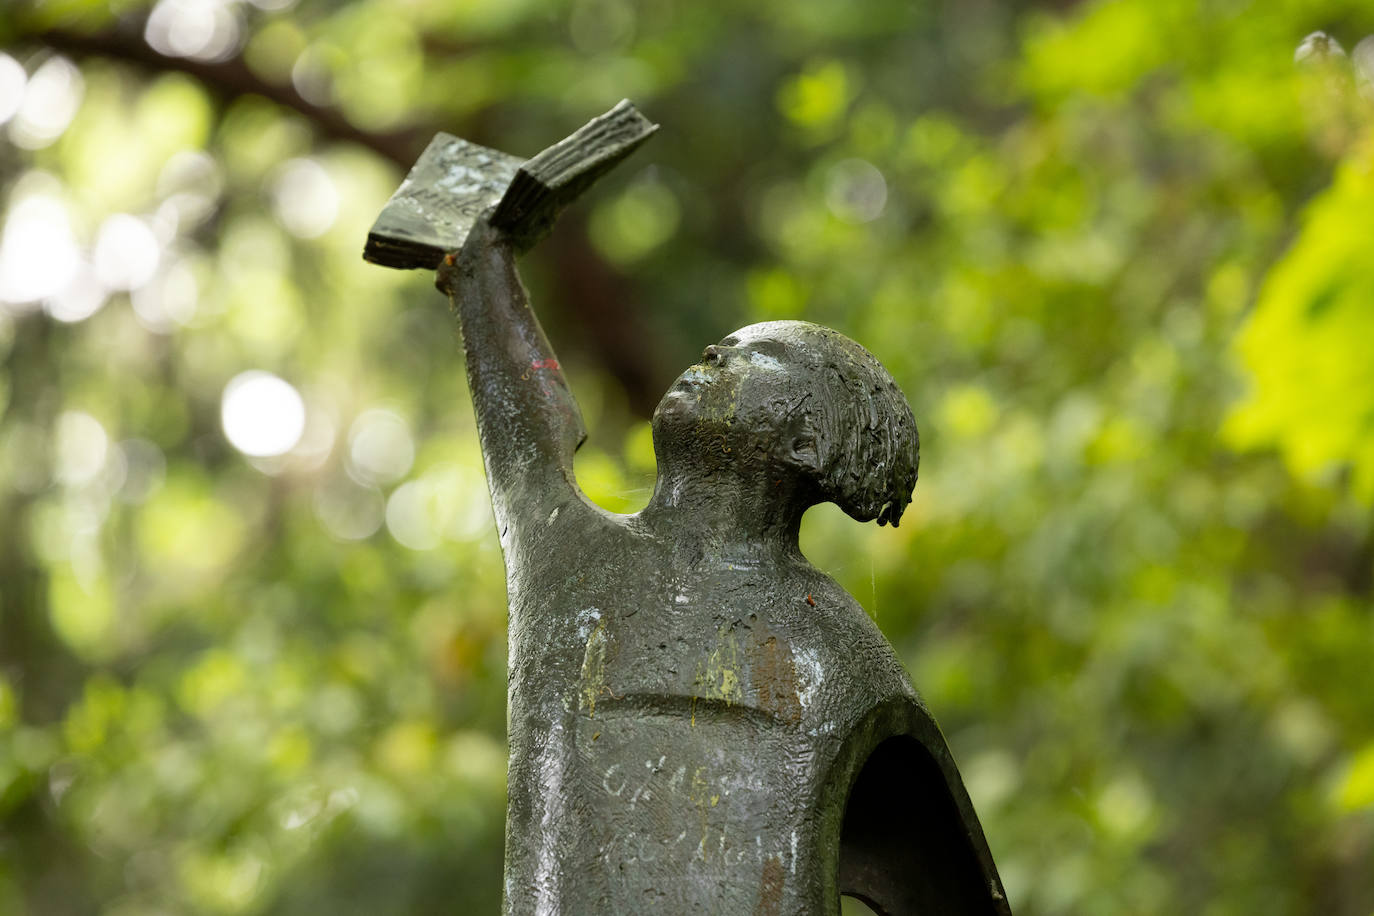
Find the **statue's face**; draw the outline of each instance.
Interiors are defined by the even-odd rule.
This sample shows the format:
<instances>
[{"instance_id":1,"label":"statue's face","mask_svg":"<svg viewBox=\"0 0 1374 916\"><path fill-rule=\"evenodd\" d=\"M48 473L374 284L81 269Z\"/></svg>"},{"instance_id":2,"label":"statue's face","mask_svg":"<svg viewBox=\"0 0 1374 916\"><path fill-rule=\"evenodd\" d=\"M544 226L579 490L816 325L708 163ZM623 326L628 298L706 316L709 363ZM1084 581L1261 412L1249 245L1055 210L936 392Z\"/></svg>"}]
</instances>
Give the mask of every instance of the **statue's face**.
<instances>
[{"instance_id":1,"label":"statue's face","mask_svg":"<svg viewBox=\"0 0 1374 916\"><path fill-rule=\"evenodd\" d=\"M831 499L857 520L886 519L895 524L908 500L919 462L917 433L910 410L892 378L870 353L838 332L804 321L775 321L745 327L705 350L701 361L682 374L658 406L653 422L654 443L660 466L669 476L731 474L740 479L760 480L788 500ZM777 488L786 480L801 485Z\"/></svg>"},{"instance_id":2,"label":"statue's face","mask_svg":"<svg viewBox=\"0 0 1374 916\"><path fill-rule=\"evenodd\" d=\"M706 348L699 363L688 368L670 388L654 414L654 435L659 445L690 446L694 452L737 460L766 459L776 454L780 446L792 446L792 418L807 412L801 409L812 395L810 360L803 359L808 341L785 323L770 323L747 327Z\"/></svg>"}]
</instances>

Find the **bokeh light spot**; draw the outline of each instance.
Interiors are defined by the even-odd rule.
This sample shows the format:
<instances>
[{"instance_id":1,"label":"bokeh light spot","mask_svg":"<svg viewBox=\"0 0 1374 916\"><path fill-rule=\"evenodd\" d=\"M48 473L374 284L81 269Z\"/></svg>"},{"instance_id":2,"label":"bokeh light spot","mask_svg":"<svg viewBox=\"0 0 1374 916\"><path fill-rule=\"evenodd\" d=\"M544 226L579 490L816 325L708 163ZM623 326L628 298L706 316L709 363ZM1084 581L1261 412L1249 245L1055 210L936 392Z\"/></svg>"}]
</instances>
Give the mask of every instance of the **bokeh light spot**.
<instances>
[{"instance_id":1,"label":"bokeh light spot","mask_svg":"<svg viewBox=\"0 0 1374 916\"><path fill-rule=\"evenodd\" d=\"M409 471L414 460L414 445L407 423L394 412L382 409L371 409L359 415L352 425L349 437L349 468L361 482L371 484L387 484L400 479Z\"/></svg>"},{"instance_id":2,"label":"bokeh light spot","mask_svg":"<svg viewBox=\"0 0 1374 916\"><path fill-rule=\"evenodd\" d=\"M0 53L0 124L6 123L20 110L27 81L27 75L22 65L12 57L6 54Z\"/></svg>"},{"instance_id":3,"label":"bokeh light spot","mask_svg":"<svg viewBox=\"0 0 1374 916\"><path fill-rule=\"evenodd\" d=\"M386 505L386 525L392 536L404 546L417 551L432 550L440 544L442 530L450 523L455 508L447 490L429 478L406 482L393 492Z\"/></svg>"},{"instance_id":4,"label":"bokeh light spot","mask_svg":"<svg viewBox=\"0 0 1374 916\"><path fill-rule=\"evenodd\" d=\"M221 415L223 429L230 443L243 454L255 457L268 457L284 454L296 445L305 430L305 403L297 390L286 381L270 373L258 370L250 370L235 377L227 384L223 392Z\"/></svg>"},{"instance_id":5,"label":"bokeh light spot","mask_svg":"<svg viewBox=\"0 0 1374 916\"><path fill-rule=\"evenodd\" d=\"M317 44L306 48L297 58L293 65L291 75L292 85L305 100L313 104L324 106L333 103L333 75L329 63L329 54L324 46Z\"/></svg>"},{"instance_id":6,"label":"bokeh light spot","mask_svg":"<svg viewBox=\"0 0 1374 916\"><path fill-rule=\"evenodd\" d=\"M887 185L884 176L875 166L863 159L851 158L840 162L831 167L826 176L826 197L827 205L833 214L846 222L863 223L871 221L881 215L887 200Z\"/></svg>"},{"instance_id":7,"label":"bokeh light spot","mask_svg":"<svg viewBox=\"0 0 1374 916\"><path fill-rule=\"evenodd\" d=\"M44 308L54 319L66 323L80 322L90 317L102 308L107 300L107 290L96 277L90 265L82 261L67 286L44 301Z\"/></svg>"},{"instance_id":8,"label":"bokeh light spot","mask_svg":"<svg viewBox=\"0 0 1374 916\"><path fill-rule=\"evenodd\" d=\"M79 267L79 254L74 241L66 208L55 195L41 192L30 196L15 195L18 201L12 204L0 244L0 301L15 304L33 303L61 291L72 281Z\"/></svg>"},{"instance_id":9,"label":"bokeh light spot","mask_svg":"<svg viewBox=\"0 0 1374 916\"><path fill-rule=\"evenodd\" d=\"M680 207L672 191L659 181L647 180L637 182L615 200L596 209L593 213L590 229L592 239L597 248L613 260L624 263L639 259L671 238L677 229L680 219Z\"/></svg>"},{"instance_id":10,"label":"bokeh light spot","mask_svg":"<svg viewBox=\"0 0 1374 916\"><path fill-rule=\"evenodd\" d=\"M197 150L184 150L170 157L159 174L156 187L157 194L164 199L164 204L175 216L178 227L184 229L198 225L210 216L223 189L224 181L220 168L212 156Z\"/></svg>"},{"instance_id":11,"label":"bokeh light spot","mask_svg":"<svg viewBox=\"0 0 1374 916\"><path fill-rule=\"evenodd\" d=\"M314 238L320 236L333 225L339 210L339 196L335 185L328 173L319 163L311 159L299 158L288 161L280 169L273 184L274 209L278 219L287 231L300 238Z\"/></svg>"},{"instance_id":12,"label":"bokeh light spot","mask_svg":"<svg viewBox=\"0 0 1374 916\"><path fill-rule=\"evenodd\" d=\"M219 60L230 54L238 44L240 32L239 24L229 5L221 0L161 0L149 16L145 30L145 39L152 48L167 56L192 58L200 60Z\"/></svg>"},{"instance_id":13,"label":"bokeh light spot","mask_svg":"<svg viewBox=\"0 0 1374 916\"><path fill-rule=\"evenodd\" d=\"M90 415L80 411L66 411L57 420L55 450L57 479L67 485L78 485L91 481L104 467L109 444L107 435L102 425Z\"/></svg>"},{"instance_id":14,"label":"bokeh light spot","mask_svg":"<svg viewBox=\"0 0 1374 916\"><path fill-rule=\"evenodd\" d=\"M184 258L171 264L148 282L134 290L131 295L131 302L141 324L155 332L166 332L178 325L188 325L196 315L199 299L199 285L191 264Z\"/></svg>"},{"instance_id":15,"label":"bokeh light spot","mask_svg":"<svg viewBox=\"0 0 1374 916\"><path fill-rule=\"evenodd\" d=\"M49 585L48 597L50 617L54 630L67 645L83 656L98 656L111 650L110 636L115 620L114 598L107 582L99 579L88 588L70 574L55 575Z\"/></svg>"},{"instance_id":16,"label":"bokeh light spot","mask_svg":"<svg viewBox=\"0 0 1374 916\"><path fill-rule=\"evenodd\" d=\"M356 541L369 537L381 527L385 512L385 501L380 491L375 487L358 484L344 477L318 489L312 503L317 518L330 535L342 541Z\"/></svg>"},{"instance_id":17,"label":"bokeh light spot","mask_svg":"<svg viewBox=\"0 0 1374 916\"><path fill-rule=\"evenodd\" d=\"M155 274L160 257L160 246L154 233L146 222L127 214L114 214L103 222L98 233L93 254L96 275L107 288L114 290L133 290L146 284Z\"/></svg>"},{"instance_id":18,"label":"bokeh light spot","mask_svg":"<svg viewBox=\"0 0 1374 916\"><path fill-rule=\"evenodd\" d=\"M65 58L56 55L43 63L30 78L10 127L10 135L15 144L27 149L38 149L50 145L65 131L79 108L84 88L82 76L77 67Z\"/></svg>"}]
</instances>

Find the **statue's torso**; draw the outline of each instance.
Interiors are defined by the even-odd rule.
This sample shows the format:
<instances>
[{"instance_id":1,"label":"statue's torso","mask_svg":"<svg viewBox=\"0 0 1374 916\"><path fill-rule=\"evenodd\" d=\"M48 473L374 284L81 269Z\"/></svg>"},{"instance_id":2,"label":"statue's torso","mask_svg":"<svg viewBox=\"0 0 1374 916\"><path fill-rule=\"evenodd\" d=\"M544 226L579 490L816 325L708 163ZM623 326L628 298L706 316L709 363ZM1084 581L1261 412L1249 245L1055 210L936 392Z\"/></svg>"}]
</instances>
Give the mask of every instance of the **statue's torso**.
<instances>
[{"instance_id":1,"label":"statue's torso","mask_svg":"<svg viewBox=\"0 0 1374 916\"><path fill-rule=\"evenodd\" d=\"M817 863L819 793L843 741L862 717L884 701L920 705L899 662L871 619L839 586L797 556L778 562L734 563L705 550L689 551L637 523L569 504L507 555L566 559L517 565L510 573L510 797L506 899L507 912L558 912L560 900L600 901L598 912L686 912L706 905L716 912L823 912Z\"/></svg>"}]
</instances>

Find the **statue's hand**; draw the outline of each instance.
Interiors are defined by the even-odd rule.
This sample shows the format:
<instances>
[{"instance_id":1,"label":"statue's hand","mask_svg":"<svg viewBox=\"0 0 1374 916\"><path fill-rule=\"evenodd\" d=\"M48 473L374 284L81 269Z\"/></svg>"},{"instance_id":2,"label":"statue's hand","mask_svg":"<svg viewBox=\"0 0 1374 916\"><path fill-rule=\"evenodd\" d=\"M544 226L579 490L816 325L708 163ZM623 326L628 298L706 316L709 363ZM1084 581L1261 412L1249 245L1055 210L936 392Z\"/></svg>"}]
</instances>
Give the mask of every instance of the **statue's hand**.
<instances>
[{"instance_id":1,"label":"statue's hand","mask_svg":"<svg viewBox=\"0 0 1374 916\"><path fill-rule=\"evenodd\" d=\"M508 255L512 254L512 243L506 234L491 224L491 216L496 208L492 207L487 209L474 221L459 250L448 253L441 261L436 273L436 285L440 291L451 294L457 290L464 277L471 277L476 271L482 258L492 252L498 250Z\"/></svg>"}]
</instances>

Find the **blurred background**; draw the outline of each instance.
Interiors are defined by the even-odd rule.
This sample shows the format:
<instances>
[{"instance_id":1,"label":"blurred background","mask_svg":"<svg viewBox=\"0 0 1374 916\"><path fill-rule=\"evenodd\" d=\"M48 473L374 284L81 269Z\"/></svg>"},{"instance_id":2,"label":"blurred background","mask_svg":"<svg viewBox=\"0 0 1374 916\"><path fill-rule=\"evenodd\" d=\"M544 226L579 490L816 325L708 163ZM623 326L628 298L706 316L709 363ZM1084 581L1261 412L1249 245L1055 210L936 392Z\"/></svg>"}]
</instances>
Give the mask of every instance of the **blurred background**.
<instances>
[{"instance_id":1,"label":"blurred background","mask_svg":"<svg viewBox=\"0 0 1374 916\"><path fill-rule=\"evenodd\" d=\"M593 432L576 465L580 482L603 507L630 512L646 503L655 473L646 419L667 383L709 343L753 321L791 316L830 324L871 347L908 393L923 433L922 483L900 529L859 526L828 505L806 516L803 549L860 600L896 646L951 741L1018 914L1372 914L1374 905L1374 95L1349 58L1293 60L1304 35L1323 28L1350 49L1374 28L1369 0L1121 0L1117 2L545 0L8 0L0 24L0 914L403 914L497 911L504 807L505 588L460 361L433 278L366 265L359 257L368 225L436 129L527 157L627 96L663 131L572 211L523 269Z\"/></svg>"}]
</instances>

